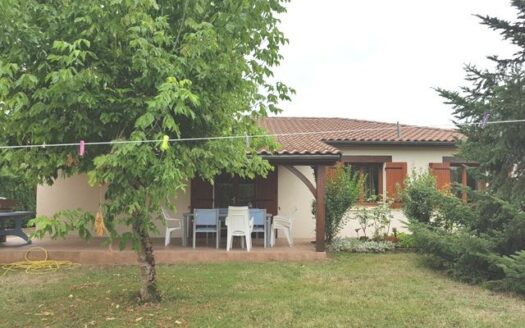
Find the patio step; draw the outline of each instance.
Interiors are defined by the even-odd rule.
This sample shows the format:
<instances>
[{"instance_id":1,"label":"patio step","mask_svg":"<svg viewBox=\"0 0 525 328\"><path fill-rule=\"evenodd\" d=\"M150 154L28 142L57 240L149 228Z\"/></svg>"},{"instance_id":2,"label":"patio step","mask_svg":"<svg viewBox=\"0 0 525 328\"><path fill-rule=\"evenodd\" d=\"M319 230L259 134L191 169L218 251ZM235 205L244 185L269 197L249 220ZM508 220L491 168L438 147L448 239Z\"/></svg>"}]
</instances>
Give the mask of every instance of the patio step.
<instances>
[{"instance_id":1,"label":"patio step","mask_svg":"<svg viewBox=\"0 0 525 328\"><path fill-rule=\"evenodd\" d=\"M163 240L153 240L156 263L163 264L232 262L238 261L246 262L282 261L289 262L318 261L326 259L326 252L315 252L314 246L308 241L297 241L293 247L288 247L284 242L273 248L264 248L258 245L254 245L251 252L237 248L228 252L223 248L218 249L208 246L200 246L194 249L180 246L180 241L173 240L171 245L164 247ZM87 243L81 240L44 240L34 241L32 245L17 246L17 242L9 236L7 242L0 244L0 264L23 261L27 250L34 246L44 247L48 252L49 259L56 260L67 260L86 265L135 265L137 261L136 252L127 249L120 252L116 246L111 250L100 242L94 241Z\"/></svg>"}]
</instances>

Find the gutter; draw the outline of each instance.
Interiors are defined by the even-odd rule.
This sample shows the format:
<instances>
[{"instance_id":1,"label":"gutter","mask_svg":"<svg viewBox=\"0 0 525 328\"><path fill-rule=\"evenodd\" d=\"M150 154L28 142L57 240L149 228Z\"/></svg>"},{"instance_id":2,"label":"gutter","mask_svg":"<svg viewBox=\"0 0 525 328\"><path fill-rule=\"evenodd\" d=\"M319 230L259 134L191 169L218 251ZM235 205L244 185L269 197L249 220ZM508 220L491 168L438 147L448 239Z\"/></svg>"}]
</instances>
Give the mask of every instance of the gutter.
<instances>
[{"instance_id":1,"label":"gutter","mask_svg":"<svg viewBox=\"0 0 525 328\"><path fill-rule=\"evenodd\" d=\"M270 154L266 155L261 153L261 157L272 162L282 163L309 164L334 164L341 159L341 154L286 154Z\"/></svg>"}]
</instances>

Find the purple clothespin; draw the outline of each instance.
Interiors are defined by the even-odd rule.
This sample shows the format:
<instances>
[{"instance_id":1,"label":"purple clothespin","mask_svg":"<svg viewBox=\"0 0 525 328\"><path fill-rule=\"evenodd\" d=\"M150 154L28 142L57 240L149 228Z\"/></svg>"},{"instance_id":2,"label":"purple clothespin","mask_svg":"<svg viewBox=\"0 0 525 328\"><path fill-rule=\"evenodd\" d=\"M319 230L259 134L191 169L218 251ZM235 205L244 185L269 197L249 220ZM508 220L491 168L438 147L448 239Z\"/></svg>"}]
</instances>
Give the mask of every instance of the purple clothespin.
<instances>
[{"instance_id":1,"label":"purple clothespin","mask_svg":"<svg viewBox=\"0 0 525 328\"><path fill-rule=\"evenodd\" d=\"M489 112L485 112L483 116L482 121L480 125L481 128L483 129L487 126L488 122L488 121L490 117L491 116Z\"/></svg>"},{"instance_id":2,"label":"purple clothespin","mask_svg":"<svg viewBox=\"0 0 525 328\"><path fill-rule=\"evenodd\" d=\"M79 154L81 157L84 156L85 152L85 144L84 140L80 140L79 149Z\"/></svg>"}]
</instances>

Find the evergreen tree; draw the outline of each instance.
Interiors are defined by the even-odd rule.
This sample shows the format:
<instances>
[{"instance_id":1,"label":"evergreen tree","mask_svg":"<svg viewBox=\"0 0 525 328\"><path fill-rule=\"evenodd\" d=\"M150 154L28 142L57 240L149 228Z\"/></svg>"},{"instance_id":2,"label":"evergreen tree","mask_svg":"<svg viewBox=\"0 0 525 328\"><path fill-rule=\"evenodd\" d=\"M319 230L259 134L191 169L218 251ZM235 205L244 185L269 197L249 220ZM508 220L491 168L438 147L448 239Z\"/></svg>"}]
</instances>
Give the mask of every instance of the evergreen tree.
<instances>
[{"instance_id":1,"label":"evergreen tree","mask_svg":"<svg viewBox=\"0 0 525 328\"><path fill-rule=\"evenodd\" d=\"M465 158L479 162L478 175L483 177L489 184L489 189L498 195L520 206L525 206L525 122L519 122L496 124L491 124L490 121L525 120L525 74L524 70L525 54L525 0L513 0L512 5L518 12L517 18L514 22L488 16L478 16L483 24L500 33L505 41L509 41L520 49L511 58L487 57L495 64L493 69L482 69L472 65L467 65L465 69L468 85L457 91L438 89L439 94L446 99L446 103L453 106L456 124L467 139L460 142L460 155ZM483 123L488 120L488 124Z\"/></svg>"}]
</instances>

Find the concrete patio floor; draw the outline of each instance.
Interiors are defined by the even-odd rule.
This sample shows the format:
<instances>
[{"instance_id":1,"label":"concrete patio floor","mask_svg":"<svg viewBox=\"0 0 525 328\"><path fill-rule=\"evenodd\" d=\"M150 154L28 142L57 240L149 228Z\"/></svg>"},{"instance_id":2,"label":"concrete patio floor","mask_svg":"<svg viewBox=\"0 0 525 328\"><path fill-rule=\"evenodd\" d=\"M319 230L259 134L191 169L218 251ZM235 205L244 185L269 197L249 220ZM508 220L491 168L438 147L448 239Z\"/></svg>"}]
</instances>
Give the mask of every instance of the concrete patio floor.
<instances>
[{"instance_id":1,"label":"concrete patio floor","mask_svg":"<svg viewBox=\"0 0 525 328\"><path fill-rule=\"evenodd\" d=\"M240 243L235 242L232 250L227 252L225 248L225 240L222 240L221 247L216 250L214 238L210 238L207 245L205 239L198 239L196 249L189 247L182 247L180 239L173 238L169 247L164 247L164 238L153 238L154 252L157 263L169 264L184 263L197 263L239 261L253 262L258 261L318 261L326 258L326 252L315 252L315 245L308 240L294 240L294 247L289 247L285 239L278 239L274 248L263 248L262 239L254 240L252 251L248 252L240 248ZM137 257L134 251L129 247L121 252L116 244L112 246L112 251L104 242L104 238L95 238L88 242L83 241L77 237L70 237L58 240L45 239L41 240L33 240L32 244L28 245L20 238L8 236L6 242L0 244L0 263L4 264L24 260L25 253L32 247L42 247L48 251L48 259L53 260L69 260L77 263L91 265L133 265L137 263ZM31 255L31 259L37 260L43 257L42 251L35 250Z\"/></svg>"}]
</instances>

